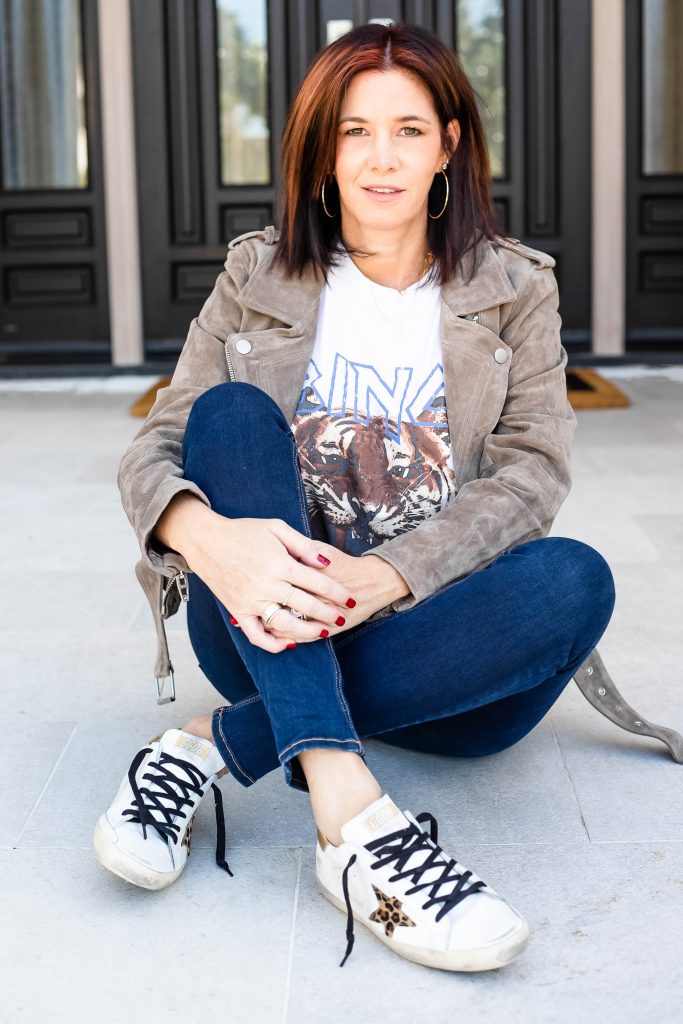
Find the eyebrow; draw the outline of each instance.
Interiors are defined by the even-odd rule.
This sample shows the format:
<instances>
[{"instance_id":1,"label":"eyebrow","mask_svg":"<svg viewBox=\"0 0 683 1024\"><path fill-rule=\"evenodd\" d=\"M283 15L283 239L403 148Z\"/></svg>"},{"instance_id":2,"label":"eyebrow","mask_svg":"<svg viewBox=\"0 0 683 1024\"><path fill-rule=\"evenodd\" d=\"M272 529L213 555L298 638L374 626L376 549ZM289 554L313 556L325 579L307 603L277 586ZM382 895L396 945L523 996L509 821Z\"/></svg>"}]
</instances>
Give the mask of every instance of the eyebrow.
<instances>
[{"instance_id":1,"label":"eyebrow","mask_svg":"<svg viewBox=\"0 0 683 1024\"><path fill-rule=\"evenodd\" d=\"M431 124L431 121L418 115L407 115L392 119L396 122L415 121L420 121L426 124ZM348 121L352 121L362 123L368 123L368 119L354 116L347 116L340 119L338 125Z\"/></svg>"}]
</instances>

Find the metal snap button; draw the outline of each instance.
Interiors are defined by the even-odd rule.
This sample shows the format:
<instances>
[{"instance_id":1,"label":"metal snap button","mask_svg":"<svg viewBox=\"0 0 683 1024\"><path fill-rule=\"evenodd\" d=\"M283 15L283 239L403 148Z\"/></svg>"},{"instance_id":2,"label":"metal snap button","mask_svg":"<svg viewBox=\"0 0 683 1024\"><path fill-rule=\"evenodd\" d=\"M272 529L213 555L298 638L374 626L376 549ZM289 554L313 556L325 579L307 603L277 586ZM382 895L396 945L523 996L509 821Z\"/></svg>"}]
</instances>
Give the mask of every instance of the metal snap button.
<instances>
[{"instance_id":1,"label":"metal snap button","mask_svg":"<svg viewBox=\"0 0 683 1024\"><path fill-rule=\"evenodd\" d=\"M494 359L499 363L504 363L507 359L507 351L502 348L497 348L494 353Z\"/></svg>"},{"instance_id":2,"label":"metal snap button","mask_svg":"<svg viewBox=\"0 0 683 1024\"><path fill-rule=\"evenodd\" d=\"M236 345L236 350L241 354L246 354L250 352L252 347L250 342L246 339L241 338L237 340Z\"/></svg>"}]
</instances>

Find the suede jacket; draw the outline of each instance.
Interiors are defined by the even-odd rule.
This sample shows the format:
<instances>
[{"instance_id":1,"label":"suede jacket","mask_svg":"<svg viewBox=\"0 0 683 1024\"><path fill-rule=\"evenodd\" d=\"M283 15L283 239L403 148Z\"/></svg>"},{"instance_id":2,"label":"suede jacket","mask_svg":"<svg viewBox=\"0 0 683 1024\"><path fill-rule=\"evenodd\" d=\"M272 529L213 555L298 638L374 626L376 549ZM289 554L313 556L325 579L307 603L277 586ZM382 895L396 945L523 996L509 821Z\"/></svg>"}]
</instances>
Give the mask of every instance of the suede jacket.
<instances>
[{"instance_id":1,"label":"suede jacket","mask_svg":"<svg viewBox=\"0 0 683 1024\"><path fill-rule=\"evenodd\" d=\"M481 265L469 284L465 284L471 251L455 276L442 289L441 340L448 422L459 489L447 507L410 530L366 551L387 559L405 579L411 592L372 617L401 612L449 584L491 563L500 553L516 545L547 535L571 485L570 452L577 419L568 400L565 371L568 356L561 343L555 259L514 239L480 240ZM141 548L136 573L151 605L158 641L155 669L158 702L174 699L174 695L161 700L160 680L173 675L163 622L188 598L187 561L151 536L162 513L176 493L187 489L210 506L203 491L182 475L182 440L192 402L208 388L227 381L246 381L268 392L291 424L314 345L319 302L324 280L313 267L300 278L289 279L271 264L279 231L272 225L262 230L248 232L230 241L224 268L189 332L169 386L160 389L150 412L123 455L117 477L122 503Z\"/></svg>"}]
</instances>

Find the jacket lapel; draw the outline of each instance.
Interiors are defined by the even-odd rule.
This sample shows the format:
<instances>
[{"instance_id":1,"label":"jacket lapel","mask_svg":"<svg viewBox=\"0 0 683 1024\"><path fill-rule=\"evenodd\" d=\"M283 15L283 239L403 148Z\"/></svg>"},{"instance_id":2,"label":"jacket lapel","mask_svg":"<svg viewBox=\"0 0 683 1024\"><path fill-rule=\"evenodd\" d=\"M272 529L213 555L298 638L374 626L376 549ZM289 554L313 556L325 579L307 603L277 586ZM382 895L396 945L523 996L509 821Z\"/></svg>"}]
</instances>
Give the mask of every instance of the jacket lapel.
<instances>
[{"instance_id":1,"label":"jacket lapel","mask_svg":"<svg viewBox=\"0 0 683 1024\"><path fill-rule=\"evenodd\" d=\"M478 459L471 440L494 429L506 393L509 361L501 366L493 357L494 349L506 346L493 331L467 319L468 315L515 300L517 294L489 239L480 239L480 267L468 285L464 282L471 269L472 252L468 253L457 273L442 289L441 341L447 406L454 461L460 482L476 474ZM287 279L280 268L272 265L275 248L268 247L268 253L259 261L237 297L244 308L269 316L282 325L267 329L243 330L227 340L247 337L251 344L248 363L240 377L257 385L273 397L291 425L314 346L320 298L324 283L323 275L309 266L299 279Z\"/></svg>"}]
</instances>

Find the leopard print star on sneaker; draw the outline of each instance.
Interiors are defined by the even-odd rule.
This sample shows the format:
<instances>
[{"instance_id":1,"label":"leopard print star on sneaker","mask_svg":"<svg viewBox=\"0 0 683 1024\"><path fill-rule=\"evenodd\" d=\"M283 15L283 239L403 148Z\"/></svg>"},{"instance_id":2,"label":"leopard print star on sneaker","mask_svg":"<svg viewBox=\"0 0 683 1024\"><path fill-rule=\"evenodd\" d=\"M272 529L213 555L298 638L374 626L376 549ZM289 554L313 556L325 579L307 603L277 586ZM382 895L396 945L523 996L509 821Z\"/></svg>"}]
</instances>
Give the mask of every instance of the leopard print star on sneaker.
<instances>
[{"instance_id":1,"label":"leopard print star on sneaker","mask_svg":"<svg viewBox=\"0 0 683 1024\"><path fill-rule=\"evenodd\" d=\"M443 850L437 843L438 829L436 819L426 811L415 817L408 811L402 813L386 793L341 827L342 843L335 847L317 830L316 871L322 894L347 915L347 949L340 966L345 963L354 945L354 920L359 921L397 954L418 963L451 971L476 971L500 968L521 953L528 943L529 928L525 919L490 886ZM428 834L420 824L428 819L430 823Z\"/></svg>"},{"instance_id":2,"label":"leopard print star on sneaker","mask_svg":"<svg viewBox=\"0 0 683 1024\"><path fill-rule=\"evenodd\" d=\"M396 927L416 927L415 923L403 912L401 901L396 897L389 897L373 884L373 890L379 902L377 909L370 915L369 920L380 922L384 927L386 935L390 937Z\"/></svg>"}]
</instances>

